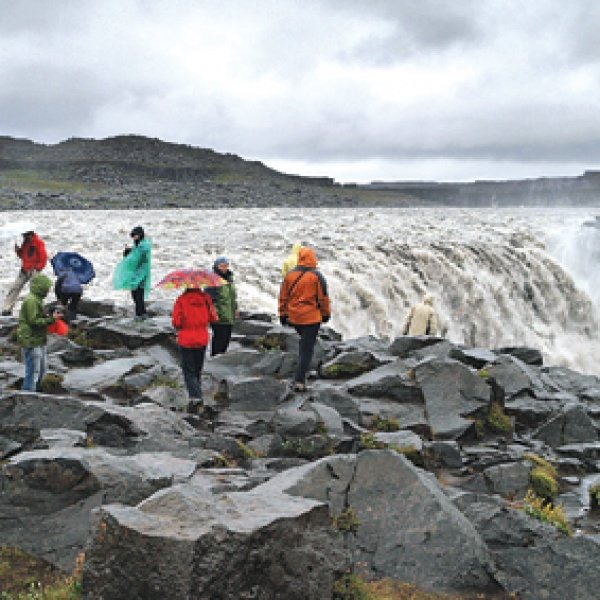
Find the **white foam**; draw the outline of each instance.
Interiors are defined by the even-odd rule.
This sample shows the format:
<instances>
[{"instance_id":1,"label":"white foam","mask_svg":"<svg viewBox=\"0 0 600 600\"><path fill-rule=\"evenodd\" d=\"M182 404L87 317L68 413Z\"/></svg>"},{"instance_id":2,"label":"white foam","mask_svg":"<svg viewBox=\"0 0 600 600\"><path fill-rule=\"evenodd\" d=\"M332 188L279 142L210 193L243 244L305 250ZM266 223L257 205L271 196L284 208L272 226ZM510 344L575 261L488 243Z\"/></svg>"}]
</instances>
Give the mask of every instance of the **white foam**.
<instances>
[{"instance_id":1,"label":"white foam","mask_svg":"<svg viewBox=\"0 0 600 600\"><path fill-rule=\"evenodd\" d=\"M86 297L111 298L130 304L127 294L111 290L111 275L132 227L141 223L154 243L153 281L157 281L172 269L193 266L209 266L218 254L228 255L235 273L243 309L276 312L281 263L295 240L311 244L317 251L322 271L329 281L333 310L332 326L348 336L371 334L391 337L400 333L408 307L427 290L434 294L444 328L453 341L489 347L524 343L542 349L550 362L568 365L582 371L600 373L600 343L598 339L597 270L577 237L581 223L595 213L589 210L567 209L476 209L263 209L199 210L172 209L160 211L33 211L27 215L38 224L38 231L45 240L50 255L61 250L75 250L93 260L98 278L86 289ZM0 285L6 289L19 267L9 242L1 242ZM0 225L23 219L23 213L0 213ZM152 298L174 298L174 293L155 289ZM596 234L591 230L583 233L584 237Z\"/></svg>"}]
</instances>

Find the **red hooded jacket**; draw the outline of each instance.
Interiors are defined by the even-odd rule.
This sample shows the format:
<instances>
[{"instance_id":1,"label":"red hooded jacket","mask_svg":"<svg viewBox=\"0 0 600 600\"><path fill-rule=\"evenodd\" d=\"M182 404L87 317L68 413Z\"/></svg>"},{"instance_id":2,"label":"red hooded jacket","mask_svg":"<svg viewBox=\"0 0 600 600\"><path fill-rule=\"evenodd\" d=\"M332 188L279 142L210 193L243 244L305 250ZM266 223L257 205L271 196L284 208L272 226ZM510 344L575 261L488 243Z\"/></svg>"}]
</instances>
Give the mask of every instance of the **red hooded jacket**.
<instances>
[{"instance_id":1,"label":"red hooded jacket","mask_svg":"<svg viewBox=\"0 0 600 600\"><path fill-rule=\"evenodd\" d=\"M209 338L208 331L208 324L216 322L218 318L211 298L208 294L198 289L189 289L178 297L173 308L172 319L172 324L178 331L177 339L179 346L186 348L197 348L207 346Z\"/></svg>"},{"instance_id":2,"label":"red hooded jacket","mask_svg":"<svg viewBox=\"0 0 600 600\"><path fill-rule=\"evenodd\" d=\"M32 237L23 243L20 248L17 249L17 256L21 258L22 266L22 270L26 272L37 271L42 271L47 263L47 253L43 240L33 233Z\"/></svg>"}]
</instances>

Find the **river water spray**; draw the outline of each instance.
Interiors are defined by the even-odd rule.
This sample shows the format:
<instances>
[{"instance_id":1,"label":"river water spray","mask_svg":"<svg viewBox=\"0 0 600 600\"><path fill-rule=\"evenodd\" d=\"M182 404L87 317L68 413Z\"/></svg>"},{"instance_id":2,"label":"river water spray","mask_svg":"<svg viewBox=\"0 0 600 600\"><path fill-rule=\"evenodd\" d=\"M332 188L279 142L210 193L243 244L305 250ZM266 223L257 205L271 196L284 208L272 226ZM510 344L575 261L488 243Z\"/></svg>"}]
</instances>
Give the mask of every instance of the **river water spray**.
<instances>
[{"instance_id":1,"label":"river water spray","mask_svg":"<svg viewBox=\"0 0 600 600\"><path fill-rule=\"evenodd\" d=\"M600 375L599 315L600 295L597 249L600 230L581 225L596 214L592 209L382 209L251 209L132 211L39 211L27 213L46 242L50 255L61 250L79 251L94 262L98 278L85 290L86 297L113 298L122 303L131 303L124 293L111 290L111 275L132 227L141 223L154 243L153 277L155 282L170 270L190 266L210 266L217 255L228 255L236 276L242 309L276 312L281 263L295 240L312 245L318 254L321 269L329 281L333 310L331 325L347 336L372 334L391 338L400 334L407 311L427 291L434 294L444 333L454 342L478 346L530 345L541 349L549 362ZM5 290L16 274L18 264L9 242L1 242L0 284ZM23 213L0 213L0 225L23 219ZM153 299L174 298L174 293L155 289Z\"/></svg>"}]
</instances>

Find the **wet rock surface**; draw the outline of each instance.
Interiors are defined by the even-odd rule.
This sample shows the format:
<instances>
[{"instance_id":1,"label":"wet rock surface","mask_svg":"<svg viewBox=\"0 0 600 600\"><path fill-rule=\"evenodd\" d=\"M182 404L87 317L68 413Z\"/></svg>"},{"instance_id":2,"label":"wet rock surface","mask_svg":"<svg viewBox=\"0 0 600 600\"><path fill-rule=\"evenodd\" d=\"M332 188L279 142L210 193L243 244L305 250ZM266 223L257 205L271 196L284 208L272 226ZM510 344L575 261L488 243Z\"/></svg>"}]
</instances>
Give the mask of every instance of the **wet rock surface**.
<instances>
[{"instance_id":1,"label":"wet rock surface","mask_svg":"<svg viewBox=\"0 0 600 600\"><path fill-rule=\"evenodd\" d=\"M288 383L296 365L297 333L272 324L267 315L251 315L235 324L236 343L227 354L207 359L203 377L205 406L190 415L166 305L156 306L152 316L141 325L123 317L113 305L88 301L74 340L50 338L50 371L60 383L53 394L19 392L23 369L10 336L16 320L0 319L6 346L0 372L0 540L37 555L68 571L78 553L86 550L85 598L331 598L333 582L348 570L372 578L390 577L416 583L424 589L450 592L517 593L524 599L596 598L599 526L590 511L585 491L600 474L600 443L598 432L600 381L561 367L541 366L535 348L470 349L439 338L398 338L391 344L371 336L344 341L330 329L323 329L307 392L293 394ZM558 502L564 503L575 538L526 514L523 498L532 485L533 455L548 461L557 469Z\"/></svg>"}]
</instances>

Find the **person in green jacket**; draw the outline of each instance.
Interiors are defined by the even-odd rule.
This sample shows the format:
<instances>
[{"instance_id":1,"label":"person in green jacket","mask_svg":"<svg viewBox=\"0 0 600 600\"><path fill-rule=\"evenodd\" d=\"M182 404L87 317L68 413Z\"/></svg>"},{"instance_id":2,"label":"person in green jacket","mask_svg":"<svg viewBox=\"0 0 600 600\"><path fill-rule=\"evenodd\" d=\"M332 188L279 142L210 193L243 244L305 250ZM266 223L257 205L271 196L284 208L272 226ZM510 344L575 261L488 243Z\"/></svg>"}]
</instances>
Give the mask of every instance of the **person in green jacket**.
<instances>
[{"instance_id":1,"label":"person in green jacket","mask_svg":"<svg viewBox=\"0 0 600 600\"><path fill-rule=\"evenodd\" d=\"M32 279L30 285L30 292L21 305L17 330L17 343L21 346L23 359L25 366L25 374L22 387L23 391L34 391L38 390L47 368L47 354L46 350L48 326L61 316L60 312L55 310L50 317L45 313L43 302L52 285L51 279L42 274L37 274Z\"/></svg>"},{"instance_id":2,"label":"person in green jacket","mask_svg":"<svg viewBox=\"0 0 600 600\"><path fill-rule=\"evenodd\" d=\"M146 239L144 230L140 225L131 230L130 236L134 242L133 248L126 247L124 251L124 257L114 270L113 281L114 290L130 290L135 306L135 320L141 320L146 318L145 300L148 296L151 288L151 241Z\"/></svg>"},{"instance_id":3,"label":"person in green jacket","mask_svg":"<svg viewBox=\"0 0 600 600\"><path fill-rule=\"evenodd\" d=\"M233 274L229 268L229 261L226 257L222 256L216 259L213 265L213 271L228 283L219 287L210 287L205 290L211 296L218 315L218 321L211 324L213 335L211 346L211 357L226 352L231 339L232 329L236 318L239 317L236 288L233 279Z\"/></svg>"}]
</instances>

